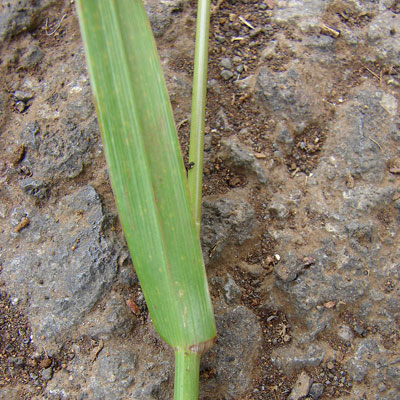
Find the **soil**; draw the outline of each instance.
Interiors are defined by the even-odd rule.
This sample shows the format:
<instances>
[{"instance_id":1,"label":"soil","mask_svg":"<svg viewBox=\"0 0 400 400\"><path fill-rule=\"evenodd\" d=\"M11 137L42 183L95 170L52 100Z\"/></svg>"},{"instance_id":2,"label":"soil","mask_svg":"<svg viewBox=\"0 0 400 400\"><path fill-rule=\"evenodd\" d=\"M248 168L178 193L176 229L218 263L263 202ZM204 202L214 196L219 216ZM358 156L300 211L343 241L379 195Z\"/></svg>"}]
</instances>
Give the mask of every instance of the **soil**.
<instances>
[{"instance_id":1,"label":"soil","mask_svg":"<svg viewBox=\"0 0 400 400\"><path fill-rule=\"evenodd\" d=\"M280 121L257 97L251 80L262 68L281 73L289 71L297 56L291 47L279 41L274 53L266 53L265 49L279 38L302 42L308 35L290 24L279 24L272 22L275 1L270 0L263 3L253 0L239 2L226 0L214 2L210 30L209 88L207 98L206 133L206 149L203 194L212 198L226 195L239 200L245 199L254 209L257 223L251 238L240 244L234 244L217 259L213 259L212 248L207 269L213 300L217 302L221 295L221 286L215 283L229 273L242 291L237 304L244 305L255 314L262 331L262 350L257 356L256 366L251 372L252 386L236 400L287 399L294 387L299 372L281 369L271 359L272 352L293 342L293 335L307 330L283 291L275 289L274 295L287 307L278 309L269 303L270 294L264 288L272 286L276 278L274 271L279 262L279 241L270 231L300 231L305 224L311 227L326 224L324 217L304 208L291 207L283 219L276 218L266 208L273 195L285 183L285 193L289 195L299 189L307 195L307 188L295 179L299 174L307 180L319 165L330 132L329 126L335 114L332 105L346 101L353 89L365 82L384 87L387 80L398 76L398 69L374 61L364 62L357 53L351 54L344 44L338 43L334 51L345 61L337 66L331 64L309 74L310 86L329 75L330 88L320 89L325 99L316 119L310 118L302 130L295 134L292 150L282 155L276 152L274 134ZM66 83L77 78L70 70L73 57L82 47L74 4L60 1L45 9L37 26L2 43L1 52L1 91L5 94L0 137L0 172L3 184L12 189L0 192L3 209L12 210L23 202L19 181L33 174L23 163L26 145L15 140L16 135L29 123L34 123L64 91ZM7 292L7 287L4 283L0 290L0 390L10 399L45 398L47 380L43 371L51 367L51 375L66 369L74 358L74 348L79 347L81 358L101 352L103 344L99 338L85 334L71 334L56 353L50 354L32 341L27 302L20 302ZM189 106L187 83L193 68L193 47L196 5L189 2L180 11L172 14L173 22L157 41L171 95L184 160L188 169ZM104 156L92 150L91 160L85 162L81 172L71 178L56 176L50 181L51 194L34 200L35 206L43 212L74 189L89 184L95 188L108 215L107 235L123 242L123 237L116 213L110 185L106 177ZM344 361L355 349L326 328L316 336L318 341L329 345L336 353L335 360L302 368L313 382L324 382L324 392L320 399L356 398ZM112 290L124 299L136 320L131 339L138 347L143 346L144 359L150 345L159 349L169 361L171 356L161 342L148 343L155 335L150 326L146 306L138 284L136 280L129 287L117 281ZM272 171L267 184L260 183L254 171L233 164L221 151L227 138L234 138L257 158L257 162L267 169L272 160L277 172ZM379 327L368 324L359 317L356 302L336 309L337 304L327 302L320 307L334 310L332 326L344 324L353 328L357 339L378 333ZM323 15L325 25L332 26L339 20L351 29L362 29L371 21L372 15L352 13L334 3ZM30 99L22 103L14 96L21 83L30 81L53 85L53 96L46 99L47 106ZM26 66L22 63L24 52L34 45L42 50L46 63ZM382 234L397 222L393 209L383 208L376 214ZM237 57L233 64L234 78L226 80L221 76L221 59ZM387 350L397 352L398 336L388 334L384 342ZM216 369L202 369L201 386L216 377ZM307 242L297 246L304 255L319 238L312 237L312 229ZM262 275L255 275L240 268L241 263L262 267ZM51 76L63 63L67 66L57 87ZM15 233L23 232L30 222L26 217L15 226ZM160 384L162 393L171 393L172 379ZM201 399L226 399L225 395L205 393ZM396 288L397 282L387 280L385 290L388 294ZM366 393L375 393L373 385L366 381L363 385ZM106 310L106 302L99 301L93 309ZM48 131L59 122L56 118L48 120ZM358 178L350 175L346 185L350 188ZM398 13L400 4L393 2L393 13ZM258 33L253 33L249 26L262 27ZM313 265L313 259L304 258L304 265ZM175 78L182 83L182 93L176 85ZM239 84L250 76L250 85ZM71 398L80 398L78 390Z\"/></svg>"}]
</instances>

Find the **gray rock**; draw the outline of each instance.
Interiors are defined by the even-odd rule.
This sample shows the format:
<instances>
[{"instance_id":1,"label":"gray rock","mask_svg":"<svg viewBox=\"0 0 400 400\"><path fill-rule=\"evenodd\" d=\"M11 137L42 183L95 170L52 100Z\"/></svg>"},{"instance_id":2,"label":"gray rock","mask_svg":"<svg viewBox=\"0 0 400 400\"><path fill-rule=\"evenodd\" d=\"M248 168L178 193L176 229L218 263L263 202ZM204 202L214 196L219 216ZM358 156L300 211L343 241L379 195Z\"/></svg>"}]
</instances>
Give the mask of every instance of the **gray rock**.
<instances>
[{"instance_id":1,"label":"gray rock","mask_svg":"<svg viewBox=\"0 0 400 400\"><path fill-rule=\"evenodd\" d=\"M3 124L5 115L6 107L8 99L8 97L6 93L2 92L0 92L0 126Z\"/></svg>"},{"instance_id":2,"label":"gray rock","mask_svg":"<svg viewBox=\"0 0 400 400\"><path fill-rule=\"evenodd\" d=\"M27 194L40 199L44 199L47 196L48 192L48 188L45 182L44 182L40 180L35 180L31 178L26 178L20 181L20 186L23 191Z\"/></svg>"},{"instance_id":3,"label":"gray rock","mask_svg":"<svg viewBox=\"0 0 400 400\"><path fill-rule=\"evenodd\" d=\"M228 80L232 78L234 75L234 74L231 70L225 69L220 73L221 76L224 80Z\"/></svg>"},{"instance_id":4,"label":"gray rock","mask_svg":"<svg viewBox=\"0 0 400 400\"><path fill-rule=\"evenodd\" d=\"M361 260L355 257L348 256L344 257L337 253L335 242L328 240L323 247L314 252L313 256L315 263L304 269L293 282L285 282L280 279L275 280L275 284L289 295L291 299L299 318L303 318L308 314L316 323L321 317L316 313L310 313L310 310L329 301L334 301L336 304L339 300L352 303L363 296L366 293L369 283L362 274L363 265ZM292 264L292 269L288 271L287 279L292 278L297 270L297 264ZM337 265L337 269L335 273L327 274L325 272L328 265ZM311 322L311 327L315 324Z\"/></svg>"},{"instance_id":5,"label":"gray rock","mask_svg":"<svg viewBox=\"0 0 400 400\"><path fill-rule=\"evenodd\" d=\"M92 349L89 355L78 345L74 344L74 358L68 362L68 367L55 372L54 376L46 385L45 393L40 397L33 399L35 400L59 398L64 399L76 398L76 393L79 393L82 399L110 400L121 399L154 400L171 398L171 394L168 387L164 388L164 383L168 380L173 369L173 360L168 361L170 352L160 351L160 343L149 348L145 342L146 338L141 337L142 341L137 345L130 340L118 339L104 342L104 347L99 351L96 347ZM151 340L157 344L154 335Z\"/></svg>"},{"instance_id":6,"label":"gray rock","mask_svg":"<svg viewBox=\"0 0 400 400\"><path fill-rule=\"evenodd\" d=\"M144 3L147 15L149 19L152 29L153 33L156 38L162 37L169 27L172 21L172 13L183 9L183 1L177 0L164 1L156 0L145 0Z\"/></svg>"},{"instance_id":7,"label":"gray rock","mask_svg":"<svg viewBox=\"0 0 400 400\"><path fill-rule=\"evenodd\" d=\"M275 273L279 279L286 283L294 281L298 275L304 267L304 263L299 260L293 253L289 252L289 253L285 255L275 267L274 270Z\"/></svg>"},{"instance_id":8,"label":"gray rock","mask_svg":"<svg viewBox=\"0 0 400 400\"><path fill-rule=\"evenodd\" d=\"M373 235L374 223L370 221L366 223L361 223L358 221L351 221L345 228L349 238L350 246L358 252L367 254L372 244L373 239Z\"/></svg>"},{"instance_id":9,"label":"gray rock","mask_svg":"<svg viewBox=\"0 0 400 400\"><path fill-rule=\"evenodd\" d=\"M7 360L8 363L18 367L22 367L25 363L25 361L23 357L8 357Z\"/></svg>"},{"instance_id":10,"label":"gray rock","mask_svg":"<svg viewBox=\"0 0 400 400\"><path fill-rule=\"evenodd\" d=\"M86 86L80 93L80 96L75 99L67 103L65 112L69 121L73 121L74 124L77 124L79 122L86 122L95 111L95 107L91 99L92 94L90 87Z\"/></svg>"},{"instance_id":11,"label":"gray rock","mask_svg":"<svg viewBox=\"0 0 400 400\"><path fill-rule=\"evenodd\" d=\"M367 374L368 370L373 367L373 363L374 357L378 354L383 355L385 351L381 345L374 339L365 339L359 343L355 351L354 356L347 364L347 370L350 377L353 381L360 382L364 380Z\"/></svg>"},{"instance_id":12,"label":"gray rock","mask_svg":"<svg viewBox=\"0 0 400 400\"><path fill-rule=\"evenodd\" d=\"M51 380L53 375L53 371L52 367L48 367L50 368L43 369L41 372L41 375L44 380L47 381Z\"/></svg>"},{"instance_id":13,"label":"gray rock","mask_svg":"<svg viewBox=\"0 0 400 400\"><path fill-rule=\"evenodd\" d=\"M135 383L135 374L137 370L137 355L127 347L119 346L113 346L103 349L100 353L95 364L95 373L91 378L90 386L94 399L110 400L124 398L129 395L129 388Z\"/></svg>"},{"instance_id":14,"label":"gray rock","mask_svg":"<svg viewBox=\"0 0 400 400\"><path fill-rule=\"evenodd\" d=\"M76 177L82 172L84 164L89 161L90 150L94 143L98 141L99 136L97 124L94 117L85 125L77 125L77 123L66 120L61 121L61 125L57 128L43 131L37 122L29 123L24 129L21 134L21 141L25 143L26 149L25 157L20 164L28 169L33 175L33 179L40 179L47 181ZM92 113L94 108L89 107ZM71 114L75 120L76 115ZM88 114L85 111L85 118Z\"/></svg>"},{"instance_id":15,"label":"gray rock","mask_svg":"<svg viewBox=\"0 0 400 400\"><path fill-rule=\"evenodd\" d=\"M367 372L369 367L372 367L372 364L369 364L368 361L364 360L351 360L348 364L348 372L351 379L356 382L362 382L367 374Z\"/></svg>"},{"instance_id":16,"label":"gray rock","mask_svg":"<svg viewBox=\"0 0 400 400\"><path fill-rule=\"evenodd\" d=\"M389 382L398 389L400 389L400 370L399 361L396 362L397 366L389 366L386 371L386 378L388 382Z\"/></svg>"},{"instance_id":17,"label":"gray rock","mask_svg":"<svg viewBox=\"0 0 400 400\"><path fill-rule=\"evenodd\" d=\"M329 36L325 35L313 35L305 38L303 45L314 50L318 50L329 53L330 52L334 53L335 39Z\"/></svg>"},{"instance_id":18,"label":"gray rock","mask_svg":"<svg viewBox=\"0 0 400 400\"><path fill-rule=\"evenodd\" d=\"M221 59L220 63L221 67L225 68L223 69L228 69L228 70L232 68L232 62L230 58L224 58L222 59Z\"/></svg>"},{"instance_id":19,"label":"gray rock","mask_svg":"<svg viewBox=\"0 0 400 400\"><path fill-rule=\"evenodd\" d=\"M169 363L165 361L165 356L163 357L159 356L155 362L146 362L139 371L135 374L136 382L135 386L132 392L131 398L139 400L156 400L169 398L171 394L165 386L165 383L172 378L171 373L173 370L173 362Z\"/></svg>"},{"instance_id":20,"label":"gray rock","mask_svg":"<svg viewBox=\"0 0 400 400\"><path fill-rule=\"evenodd\" d=\"M238 306L234 308L226 307L216 311L216 324L218 333L217 342L209 352L204 355L202 362L202 368L209 369L216 368L216 377L214 382L209 381L200 389L215 393L215 390L231 397L237 398L248 391L251 386L253 377L253 372L258 364L258 359L261 351L262 337L261 329L256 317L250 310L242 306Z\"/></svg>"},{"instance_id":21,"label":"gray rock","mask_svg":"<svg viewBox=\"0 0 400 400\"><path fill-rule=\"evenodd\" d=\"M303 371L298 377L294 386L288 398L288 400L298 400L303 398L307 396L312 382L310 377L308 376L306 372Z\"/></svg>"},{"instance_id":22,"label":"gray rock","mask_svg":"<svg viewBox=\"0 0 400 400\"><path fill-rule=\"evenodd\" d=\"M322 332L327 328L329 328L332 318L332 314L328 312L325 308L321 306L316 306L318 307L312 309L306 314L304 318L304 322L307 328L307 334L301 339L307 344L310 340L315 340L316 336Z\"/></svg>"},{"instance_id":23,"label":"gray rock","mask_svg":"<svg viewBox=\"0 0 400 400\"><path fill-rule=\"evenodd\" d=\"M223 287L224 291L224 297L228 304L231 304L240 301L242 295L241 290L234 280L230 274L227 274L226 279L226 281Z\"/></svg>"},{"instance_id":24,"label":"gray rock","mask_svg":"<svg viewBox=\"0 0 400 400\"><path fill-rule=\"evenodd\" d=\"M30 0L21 0L17 1L13 1L5 3L0 9L0 39L8 39L21 33L35 29L40 24L44 17L44 10L57 1L53 0L39 0L32 3Z\"/></svg>"},{"instance_id":25,"label":"gray rock","mask_svg":"<svg viewBox=\"0 0 400 400\"><path fill-rule=\"evenodd\" d=\"M14 91L13 95L16 99L21 101L26 102L30 100L34 97L34 95L31 91L27 91L17 90L15 91Z\"/></svg>"},{"instance_id":26,"label":"gray rock","mask_svg":"<svg viewBox=\"0 0 400 400\"><path fill-rule=\"evenodd\" d=\"M361 216L370 214L379 207L386 207L392 202L392 198L394 193L394 189L390 187L381 187L373 185L362 185L364 186L357 187L351 190L345 190L343 193L343 202L341 206L340 212L342 215L353 216Z\"/></svg>"},{"instance_id":27,"label":"gray rock","mask_svg":"<svg viewBox=\"0 0 400 400\"><path fill-rule=\"evenodd\" d=\"M221 156L230 164L232 168L239 170L245 170L249 172L255 173L258 179L262 183L268 183L268 178L267 173L260 163L256 158L251 150L247 148L237 140L233 138L227 138L221 140Z\"/></svg>"},{"instance_id":28,"label":"gray rock","mask_svg":"<svg viewBox=\"0 0 400 400\"><path fill-rule=\"evenodd\" d=\"M44 54L42 50L37 46L34 45L28 48L28 49L21 59L20 64L20 66L27 69L36 67L42 60L44 56Z\"/></svg>"},{"instance_id":29,"label":"gray rock","mask_svg":"<svg viewBox=\"0 0 400 400\"><path fill-rule=\"evenodd\" d=\"M121 338L128 337L134 326L137 318L130 310L126 304L126 302L123 297L113 292L110 296L106 298L104 306L99 309L95 309L94 312L90 313L85 322L85 330L89 336L106 340L114 336Z\"/></svg>"},{"instance_id":30,"label":"gray rock","mask_svg":"<svg viewBox=\"0 0 400 400\"><path fill-rule=\"evenodd\" d=\"M204 259L206 264L211 260L217 258L228 245L243 244L245 240L249 239L254 226L256 223L254 211L250 204L243 200L223 198L216 199L210 198L205 198L203 202L201 235Z\"/></svg>"},{"instance_id":31,"label":"gray rock","mask_svg":"<svg viewBox=\"0 0 400 400\"><path fill-rule=\"evenodd\" d=\"M16 101L15 104L15 108L19 113L23 113L27 108L28 106L25 102L21 101Z\"/></svg>"},{"instance_id":32,"label":"gray rock","mask_svg":"<svg viewBox=\"0 0 400 400\"><path fill-rule=\"evenodd\" d=\"M325 352L322 347L316 344L312 344L303 348L299 347L296 343L291 345L274 349L271 355L271 361L277 368L282 369L288 372L301 369L308 367L318 367L323 360Z\"/></svg>"},{"instance_id":33,"label":"gray rock","mask_svg":"<svg viewBox=\"0 0 400 400\"><path fill-rule=\"evenodd\" d=\"M353 340L354 336L354 335L350 327L346 325L342 324L343 325L339 325L338 330L338 337L347 342L351 342Z\"/></svg>"},{"instance_id":34,"label":"gray rock","mask_svg":"<svg viewBox=\"0 0 400 400\"><path fill-rule=\"evenodd\" d=\"M324 389L324 385L321 383L313 383L311 386L309 393L309 395L313 398L311 399L317 400L323 395Z\"/></svg>"},{"instance_id":35,"label":"gray rock","mask_svg":"<svg viewBox=\"0 0 400 400\"><path fill-rule=\"evenodd\" d=\"M95 190L89 185L61 199L57 206L49 207L44 215L35 208L28 212L30 223L24 230L23 235L24 247L17 253L9 251L3 264L2 278L6 283L9 293L16 295L23 301L28 301L27 315L30 321L34 340L38 342L42 340L50 343L53 338L57 339L75 324L81 322L84 316L89 313L95 303L105 295L116 277L117 268L115 251L111 244L104 236L102 230L104 219L101 202ZM9 249L13 248L13 242L9 242Z\"/></svg>"},{"instance_id":36,"label":"gray rock","mask_svg":"<svg viewBox=\"0 0 400 400\"><path fill-rule=\"evenodd\" d=\"M318 116L323 108L322 100L316 100L320 96L313 96L315 88L309 85L295 67L283 72L275 72L262 67L257 77L255 91L256 95L270 111L274 112L281 118L297 123L301 122L305 123L309 123Z\"/></svg>"},{"instance_id":37,"label":"gray rock","mask_svg":"<svg viewBox=\"0 0 400 400\"><path fill-rule=\"evenodd\" d=\"M375 58L381 62L397 66L400 66L400 55L398 50L400 46L400 16L388 10L377 15L368 26L367 35L367 39L374 52Z\"/></svg>"},{"instance_id":38,"label":"gray rock","mask_svg":"<svg viewBox=\"0 0 400 400\"><path fill-rule=\"evenodd\" d=\"M348 101L337 109L337 113L331 124L331 134L327 140L325 147L332 149L324 160L333 160L336 167L336 172L343 177L342 186L345 181L345 177L349 174L354 178L371 183L377 183L381 182L385 174L387 158L392 154L393 145L390 130L392 119L396 114L397 106L397 101L395 97L373 86L366 84L358 88L354 89Z\"/></svg>"},{"instance_id":39,"label":"gray rock","mask_svg":"<svg viewBox=\"0 0 400 400\"><path fill-rule=\"evenodd\" d=\"M278 123L276 129L276 140L274 144L279 150L286 154L290 154L294 146L294 140L292 135L289 129L286 125L282 123Z\"/></svg>"},{"instance_id":40,"label":"gray rock","mask_svg":"<svg viewBox=\"0 0 400 400\"><path fill-rule=\"evenodd\" d=\"M275 23L282 25L289 23L297 23L302 29L308 29L317 25L318 23L318 17L321 16L324 11L329 4L331 0L309 0L305 1L297 0L287 0L289 1L275 3L274 15L271 20Z\"/></svg>"},{"instance_id":41,"label":"gray rock","mask_svg":"<svg viewBox=\"0 0 400 400\"><path fill-rule=\"evenodd\" d=\"M289 211L288 207L284 203L283 199L273 199L268 204L268 210L272 219L284 220L288 217Z\"/></svg>"},{"instance_id":42,"label":"gray rock","mask_svg":"<svg viewBox=\"0 0 400 400\"><path fill-rule=\"evenodd\" d=\"M237 73L242 73L244 70L244 66L241 64L235 67L235 71L239 72Z\"/></svg>"}]
</instances>

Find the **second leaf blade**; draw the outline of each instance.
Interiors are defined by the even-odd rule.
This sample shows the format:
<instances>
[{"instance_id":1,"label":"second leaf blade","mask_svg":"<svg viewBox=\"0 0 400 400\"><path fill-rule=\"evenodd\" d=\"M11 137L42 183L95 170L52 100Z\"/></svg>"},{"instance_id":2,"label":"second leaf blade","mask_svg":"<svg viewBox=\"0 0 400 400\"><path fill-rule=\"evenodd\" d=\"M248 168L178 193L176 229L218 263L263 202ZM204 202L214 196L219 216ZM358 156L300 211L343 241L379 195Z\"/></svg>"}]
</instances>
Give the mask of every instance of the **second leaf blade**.
<instances>
[{"instance_id":1,"label":"second leaf blade","mask_svg":"<svg viewBox=\"0 0 400 400\"><path fill-rule=\"evenodd\" d=\"M153 37L141 0L80 0L77 4L93 88L112 185L123 228L154 324L164 340L174 347L187 347L211 340L215 335L214 321L199 241L197 237L189 203L186 179L171 109Z\"/></svg>"}]
</instances>

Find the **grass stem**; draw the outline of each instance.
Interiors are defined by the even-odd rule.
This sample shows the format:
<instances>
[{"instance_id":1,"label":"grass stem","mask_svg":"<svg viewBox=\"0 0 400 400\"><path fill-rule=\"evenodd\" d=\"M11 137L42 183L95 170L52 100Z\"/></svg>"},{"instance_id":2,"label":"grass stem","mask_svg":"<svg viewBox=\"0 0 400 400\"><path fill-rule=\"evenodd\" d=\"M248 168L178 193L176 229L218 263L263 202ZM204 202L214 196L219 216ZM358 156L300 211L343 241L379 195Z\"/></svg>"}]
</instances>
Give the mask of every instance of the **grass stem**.
<instances>
[{"instance_id":1,"label":"grass stem","mask_svg":"<svg viewBox=\"0 0 400 400\"><path fill-rule=\"evenodd\" d=\"M180 348L175 351L175 373L174 390L175 388L174 400L198 400L199 373L201 354L191 352L181 348Z\"/></svg>"},{"instance_id":2,"label":"grass stem","mask_svg":"<svg viewBox=\"0 0 400 400\"><path fill-rule=\"evenodd\" d=\"M189 154L189 163L194 166L188 172L188 180L192 209L198 235L200 235L202 187L203 163L204 133L206 93L207 85L208 49L209 30L210 16L210 0L198 0L198 6L194 67L191 120Z\"/></svg>"}]
</instances>

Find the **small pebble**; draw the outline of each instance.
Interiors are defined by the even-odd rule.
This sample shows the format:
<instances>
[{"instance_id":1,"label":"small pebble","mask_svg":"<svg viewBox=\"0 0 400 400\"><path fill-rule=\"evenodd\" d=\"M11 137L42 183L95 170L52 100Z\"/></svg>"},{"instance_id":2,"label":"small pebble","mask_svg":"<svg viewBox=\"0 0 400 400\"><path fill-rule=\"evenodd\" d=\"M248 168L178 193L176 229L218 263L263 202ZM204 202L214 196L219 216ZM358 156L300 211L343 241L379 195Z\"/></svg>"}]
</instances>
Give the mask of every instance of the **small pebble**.
<instances>
[{"instance_id":1,"label":"small pebble","mask_svg":"<svg viewBox=\"0 0 400 400\"><path fill-rule=\"evenodd\" d=\"M256 37L260 32L261 34L262 28L258 27L250 31L249 37L250 36L252 38Z\"/></svg>"},{"instance_id":2,"label":"small pebble","mask_svg":"<svg viewBox=\"0 0 400 400\"><path fill-rule=\"evenodd\" d=\"M26 91L25 91L18 90L13 93L15 98L18 100L23 101L21 102L26 102L33 98L34 96L32 92Z\"/></svg>"},{"instance_id":3,"label":"small pebble","mask_svg":"<svg viewBox=\"0 0 400 400\"><path fill-rule=\"evenodd\" d=\"M324 390L324 387L322 383L313 383L310 389L309 394L312 398L312 399L316 400L320 398L323 394Z\"/></svg>"},{"instance_id":4,"label":"small pebble","mask_svg":"<svg viewBox=\"0 0 400 400\"><path fill-rule=\"evenodd\" d=\"M47 381L51 380L51 379L53 375L53 371L51 367L49 368L47 368L41 371L41 375L44 380Z\"/></svg>"},{"instance_id":5,"label":"small pebble","mask_svg":"<svg viewBox=\"0 0 400 400\"><path fill-rule=\"evenodd\" d=\"M26 108L26 104L22 101L18 101L15 103L15 107L18 112L22 113Z\"/></svg>"},{"instance_id":6,"label":"small pebble","mask_svg":"<svg viewBox=\"0 0 400 400\"><path fill-rule=\"evenodd\" d=\"M220 65L225 69L229 69L228 70L232 68L232 63L230 58L224 58L220 61Z\"/></svg>"},{"instance_id":7,"label":"small pebble","mask_svg":"<svg viewBox=\"0 0 400 400\"><path fill-rule=\"evenodd\" d=\"M311 379L307 374L307 373L303 371L298 377L294 387L291 392L288 398L290 400L298 400L304 398L309 392L310 387L311 383Z\"/></svg>"},{"instance_id":8,"label":"small pebble","mask_svg":"<svg viewBox=\"0 0 400 400\"><path fill-rule=\"evenodd\" d=\"M242 58L238 56L234 56L232 60L234 64L238 64L242 62Z\"/></svg>"},{"instance_id":9,"label":"small pebble","mask_svg":"<svg viewBox=\"0 0 400 400\"><path fill-rule=\"evenodd\" d=\"M232 71L228 70L223 70L220 75L221 75L221 76L224 80L228 80L232 78L234 74L233 73Z\"/></svg>"}]
</instances>

